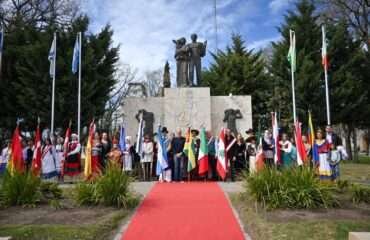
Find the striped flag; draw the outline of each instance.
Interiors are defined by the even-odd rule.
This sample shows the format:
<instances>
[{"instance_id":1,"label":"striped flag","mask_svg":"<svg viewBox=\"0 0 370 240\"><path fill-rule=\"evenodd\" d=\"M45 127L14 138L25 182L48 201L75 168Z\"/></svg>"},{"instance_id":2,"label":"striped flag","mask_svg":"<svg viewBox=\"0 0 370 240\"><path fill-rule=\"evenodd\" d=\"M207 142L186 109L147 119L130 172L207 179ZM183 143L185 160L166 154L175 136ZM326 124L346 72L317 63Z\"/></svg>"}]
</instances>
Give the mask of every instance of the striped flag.
<instances>
[{"instance_id":1,"label":"striped flag","mask_svg":"<svg viewBox=\"0 0 370 240\"><path fill-rule=\"evenodd\" d=\"M77 72L79 68L79 64L80 48L79 44L80 46L79 34L77 34L77 35L74 47L73 53L72 66L72 70L73 74L77 73Z\"/></svg>"},{"instance_id":2,"label":"striped flag","mask_svg":"<svg viewBox=\"0 0 370 240\"><path fill-rule=\"evenodd\" d=\"M35 144L35 148L33 154L32 164L31 169L32 173L36 176L38 176L40 175L41 167L41 158L42 154L41 147L41 136L40 132L39 123L36 130L35 141L34 139Z\"/></svg>"},{"instance_id":3,"label":"striped flag","mask_svg":"<svg viewBox=\"0 0 370 240\"><path fill-rule=\"evenodd\" d=\"M14 172L18 172L22 173L24 170L24 162L22 150L21 137L19 129L19 125L18 124L16 128L14 131L11 144L11 152L10 154L8 168L10 173L13 174Z\"/></svg>"},{"instance_id":4,"label":"striped flag","mask_svg":"<svg viewBox=\"0 0 370 240\"><path fill-rule=\"evenodd\" d=\"M225 134L225 130L223 127L220 132L218 141L216 147L216 151L217 167L217 171L220 177L224 180L226 177L227 172L226 155L226 149Z\"/></svg>"},{"instance_id":5,"label":"striped flag","mask_svg":"<svg viewBox=\"0 0 370 240\"><path fill-rule=\"evenodd\" d=\"M289 51L287 57L288 60L291 65L291 68L294 73L296 70L296 47L295 32L291 30L290 31L290 44Z\"/></svg>"},{"instance_id":6,"label":"striped flag","mask_svg":"<svg viewBox=\"0 0 370 240\"><path fill-rule=\"evenodd\" d=\"M141 116L138 128L136 144L136 150L135 148L137 155L138 153L140 157L142 156L143 146L143 119Z\"/></svg>"},{"instance_id":7,"label":"striped flag","mask_svg":"<svg viewBox=\"0 0 370 240\"><path fill-rule=\"evenodd\" d=\"M328 70L328 64L327 47L327 41L326 36L325 27L323 24L322 29L322 64L325 70Z\"/></svg>"},{"instance_id":8,"label":"striped flag","mask_svg":"<svg viewBox=\"0 0 370 240\"><path fill-rule=\"evenodd\" d=\"M95 127L94 120L90 123L89 132L89 134L87 143L85 151L85 156L84 175L86 179L87 179L91 177L93 173L92 158L92 152L93 140L95 131Z\"/></svg>"},{"instance_id":9,"label":"striped flag","mask_svg":"<svg viewBox=\"0 0 370 240\"><path fill-rule=\"evenodd\" d=\"M55 73L56 54L56 35L54 35L53 41L51 47L49 51L48 59L50 63L49 72L50 76L53 77Z\"/></svg>"},{"instance_id":10,"label":"striped flag","mask_svg":"<svg viewBox=\"0 0 370 240\"><path fill-rule=\"evenodd\" d=\"M279 130L277 118L277 114L278 113L274 112L272 114L272 122L273 138L275 147L274 156L274 160L275 164L280 164L281 162L281 156L279 140Z\"/></svg>"},{"instance_id":11,"label":"striped flag","mask_svg":"<svg viewBox=\"0 0 370 240\"><path fill-rule=\"evenodd\" d=\"M200 135L200 146L198 159L199 171L198 170L199 175L202 175L208 172L208 143L206 137L206 132L204 126L201 130Z\"/></svg>"},{"instance_id":12,"label":"striped flag","mask_svg":"<svg viewBox=\"0 0 370 240\"><path fill-rule=\"evenodd\" d=\"M158 139L157 146L158 147L157 158L156 175L158 176L162 174L167 167L168 169L168 164L167 151L165 145L165 140L163 136L161 131L161 127L159 125L158 129L157 134Z\"/></svg>"},{"instance_id":13,"label":"striped flag","mask_svg":"<svg viewBox=\"0 0 370 240\"><path fill-rule=\"evenodd\" d=\"M258 126L258 130L256 136L258 142L257 143L256 161L256 170L257 172L263 170L264 168L264 155L262 147L262 136L261 123L259 120Z\"/></svg>"},{"instance_id":14,"label":"striped flag","mask_svg":"<svg viewBox=\"0 0 370 240\"><path fill-rule=\"evenodd\" d=\"M184 147L184 152L185 154L188 158L187 171L189 172L195 168L196 167L195 150L194 140L193 140L190 128L188 128L186 136L186 139Z\"/></svg>"},{"instance_id":15,"label":"striped flag","mask_svg":"<svg viewBox=\"0 0 370 240\"><path fill-rule=\"evenodd\" d=\"M313 126L312 119L311 111L309 111L308 114L308 131L307 133L308 137L308 141L312 147L313 147L315 139L315 135Z\"/></svg>"}]
</instances>

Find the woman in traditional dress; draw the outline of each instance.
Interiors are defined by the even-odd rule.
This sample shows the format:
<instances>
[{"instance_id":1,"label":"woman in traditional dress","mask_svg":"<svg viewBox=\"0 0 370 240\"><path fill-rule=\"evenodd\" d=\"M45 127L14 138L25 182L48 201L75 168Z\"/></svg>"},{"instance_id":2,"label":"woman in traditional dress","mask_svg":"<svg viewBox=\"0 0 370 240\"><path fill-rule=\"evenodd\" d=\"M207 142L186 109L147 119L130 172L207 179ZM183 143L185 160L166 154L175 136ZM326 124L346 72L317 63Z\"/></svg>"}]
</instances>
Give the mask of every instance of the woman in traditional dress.
<instances>
[{"instance_id":1,"label":"woman in traditional dress","mask_svg":"<svg viewBox=\"0 0 370 240\"><path fill-rule=\"evenodd\" d=\"M318 174L319 174L321 180L330 180L332 176L332 173L330 164L328 160L328 155L330 151L330 145L324 137L321 129L319 129L318 131L317 129L316 137L313 148L313 158L316 166L318 170Z\"/></svg>"},{"instance_id":2,"label":"woman in traditional dress","mask_svg":"<svg viewBox=\"0 0 370 240\"><path fill-rule=\"evenodd\" d=\"M9 158L11 149L10 146L10 141L7 141L5 144L4 149L3 147L1 152L0 159L0 174L4 173L7 167L7 165Z\"/></svg>"},{"instance_id":3,"label":"woman in traditional dress","mask_svg":"<svg viewBox=\"0 0 370 240\"><path fill-rule=\"evenodd\" d=\"M126 136L125 143L126 141L126 151L123 152L123 171L130 172L132 171L132 166L134 155L134 147L131 143L131 136ZM150 177L150 172L148 176Z\"/></svg>"},{"instance_id":4,"label":"woman in traditional dress","mask_svg":"<svg viewBox=\"0 0 370 240\"><path fill-rule=\"evenodd\" d=\"M64 166L64 174L65 174L72 177L80 174L81 170L81 166L80 157L81 146L78 140L78 135L76 134L72 134L71 137L72 141L68 144L67 155Z\"/></svg>"},{"instance_id":5,"label":"woman in traditional dress","mask_svg":"<svg viewBox=\"0 0 370 240\"><path fill-rule=\"evenodd\" d=\"M64 148L63 143L64 145L64 140L62 137L58 137L57 139L57 143L55 147L56 151L56 169L58 174L58 178L61 182L62 178L62 170L64 158Z\"/></svg>"},{"instance_id":6,"label":"woman in traditional dress","mask_svg":"<svg viewBox=\"0 0 370 240\"><path fill-rule=\"evenodd\" d=\"M264 134L264 136L262 140L262 146L263 152L265 159L265 166L270 167L270 168L274 166L274 144L271 132L268 130L266 130Z\"/></svg>"},{"instance_id":7,"label":"woman in traditional dress","mask_svg":"<svg viewBox=\"0 0 370 240\"><path fill-rule=\"evenodd\" d=\"M256 138L253 134L253 136L249 136L246 141L248 142L247 145L247 153L249 160L249 173L252 174L255 172L256 172L256 155L257 149L256 142Z\"/></svg>"},{"instance_id":8,"label":"woman in traditional dress","mask_svg":"<svg viewBox=\"0 0 370 240\"><path fill-rule=\"evenodd\" d=\"M293 166L294 164L295 159L293 159L292 155L293 145L289 139L287 134L285 133L283 134L282 135L282 140L278 143L280 144L281 154L282 164L283 168L288 168Z\"/></svg>"},{"instance_id":9,"label":"woman in traditional dress","mask_svg":"<svg viewBox=\"0 0 370 240\"><path fill-rule=\"evenodd\" d=\"M91 163L92 171L94 174L98 174L101 172L102 154L102 145L100 139L99 133L97 132L95 132L93 141L93 145L91 149Z\"/></svg>"},{"instance_id":10,"label":"woman in traditional dress","mask_svg":"<svg viewBox=\"0 0 370 240\"><path fill-rule=\"evenodd\" d=\"M59 175L58 174L56 164L56 157L57 159L55 147L51 144L51 142L50 138L45 138L45 143L42 148L42 152L41 163L42 161L41 168L41 178L46 179L50 179L55 177Z\"/></svg>"},{"instance_id":11,"label":"woman in traditional dress","mask_svg":"<svg viewBox=\"0 0 370 240\"><path fill-rule=\"evenodd\" d=\"M154 148L153 147L153 143L150 139L148 135L145 135L143 145L143 155L141 159L141 163L143 172L143 177L144 181L150 180L152 164L153 160L153 152Z\"/></svg>"}]
</instances>

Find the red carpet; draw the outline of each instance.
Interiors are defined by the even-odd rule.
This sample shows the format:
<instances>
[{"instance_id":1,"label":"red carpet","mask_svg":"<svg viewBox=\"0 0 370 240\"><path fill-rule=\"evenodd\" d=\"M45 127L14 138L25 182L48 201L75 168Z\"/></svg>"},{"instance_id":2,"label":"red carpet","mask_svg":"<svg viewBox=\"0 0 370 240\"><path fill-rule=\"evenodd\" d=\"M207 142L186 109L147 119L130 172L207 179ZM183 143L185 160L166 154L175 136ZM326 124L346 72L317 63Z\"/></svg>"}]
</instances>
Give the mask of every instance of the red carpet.
<instances>
[{"instance_id":1,"label":"red carpet","mask_svg":"<svg viewBox=\"0 0 370 240\"><path fill-rule=\"evenodd\" d=\"M122 239L127 240L165 240L169 239L180 240L205 240L209 239L216 240L239 240L244 239L243 233L224 194L217 183L200 183L157 183L144 200L142 204L137 211L127 229L123 234Z\"/></svg>"}]
</instances>

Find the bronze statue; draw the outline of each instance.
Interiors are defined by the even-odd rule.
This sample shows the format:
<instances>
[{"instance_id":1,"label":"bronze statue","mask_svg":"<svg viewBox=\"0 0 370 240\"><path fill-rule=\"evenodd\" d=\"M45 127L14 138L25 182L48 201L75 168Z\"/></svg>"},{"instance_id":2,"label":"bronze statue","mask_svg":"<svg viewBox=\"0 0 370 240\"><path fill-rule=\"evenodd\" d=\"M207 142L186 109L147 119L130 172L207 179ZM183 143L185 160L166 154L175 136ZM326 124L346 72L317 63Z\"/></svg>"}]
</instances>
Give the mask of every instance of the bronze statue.
<instances>
[{"instance_id":1,"label":"bronze statue","mask_svg":"<svg viewBox=\"0 0 370 240\"><path fill-rule=\"evenodd\" d=\"M187 45L187 47L189 50L189 80L192 86L196 86L200 84L201 82L201 57L205 56L206 52L207 40L203 43L199 42L197 42L197 35L192 33L191 38L192 42ZM196 71L196 80L194 77L194 71Z\"/></svg>"},{"instance_id":2,"label":"bronze statue","mask_svg":"<svg viewBox=\"0 0 370 240\"><path fill-rule=\"evenodd\" d=\"M154 115L153 112L149 112L144 109L140 109L136 115L135 116L136 120L140 122L141 117L142 118L144 123L144 130L143 128L144 135L153 136Z\"/></svg>"},{"instance_id":3,"label":"bronze statue","mask_svg":"<svg viewBox=\"0 0 370 240\"><path fill-rule=\"evenodd\" d=\"M177 75L176 77L177 87L182 87L189 86L188 77L188 69L189 53L186 44L186 39L182 37L183 38L181 38L177 40L173 40L176 46L175 55L176 62L177 68Z\"/></svg>"},{"instance_id":4,"label":"bronze statue","mask_svg":"<svg viewBox=\"0 0 370 240\"><path fill-rule=\"evenodd\" d=\"M227 122L227 128L231 130L230 131L236 135L238 132L237 133L236 123L236 119L240 119L243 117L239 109L226 109L224 112L224 117L223 122Z\"/></svg>"},{"instance_id":5,"label":"bronze statue","mask_svg":"<svg viewBox=\"0 0 370 240\"><path fill-rule=\"evenodd\" d=\"M163 80L163 87L166 88L170 88L171 86L170 73L170 69L168 61L166 61L166 63L164 67Z\"/></svg>"}]
</instances>

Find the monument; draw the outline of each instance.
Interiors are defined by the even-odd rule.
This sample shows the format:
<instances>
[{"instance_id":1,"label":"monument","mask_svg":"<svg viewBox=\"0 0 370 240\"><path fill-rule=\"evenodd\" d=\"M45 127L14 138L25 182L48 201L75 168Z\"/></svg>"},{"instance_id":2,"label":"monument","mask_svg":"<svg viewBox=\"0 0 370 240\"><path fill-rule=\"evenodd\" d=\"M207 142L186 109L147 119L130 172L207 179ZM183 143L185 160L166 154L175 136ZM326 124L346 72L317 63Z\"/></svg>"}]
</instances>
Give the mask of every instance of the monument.
<instances>
[{"instance_id":1,"label":"monument","mask_svg":"<svg viewBox=\"0 0 370 240\"><path fill-rule=\"evenodd\" d=\"M151 135L156 131L155 127L159 125L166 126L172 133L178 126L184 130L188 127L199 129L203 127L211 131L213 135L217 136L222 127L226 127L236 134L238 132L243 132L252 127L252 117L251 96L210 96L210 87L198 87L201 82L201 58L206 55L206 51L207 41L198 43L196 34L192 34L190 43L187 44L184 37L172 41L175 45L176 75L177 88L171 88L170 83L169 65L167 61L164 68L163 85L163 93L161 97L130 97L125 99L122 108L124 118L124 122L127 127L127 134L131 136L136 136L137 130L139 124L138 119L143 118L144 124L144 133Z\"/></svg>"}]
</instances>

